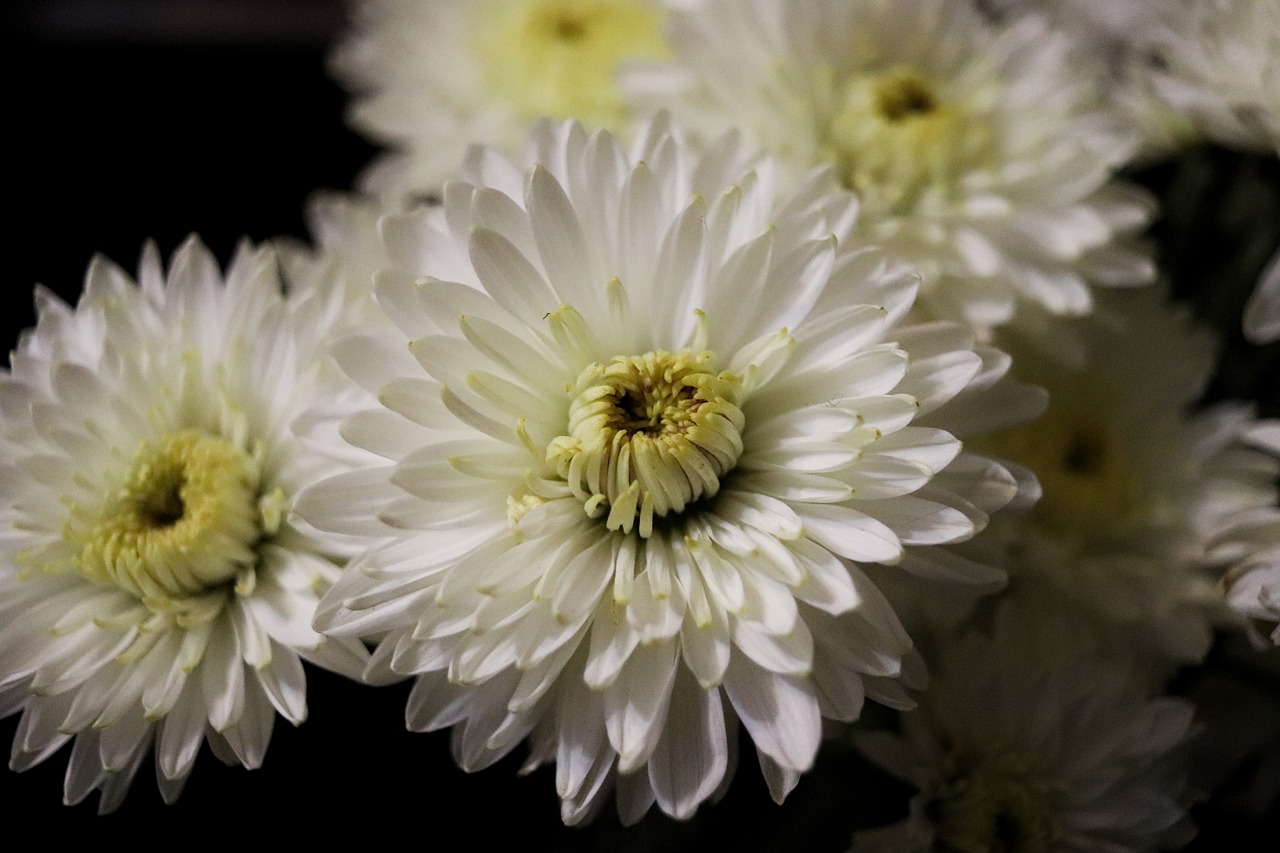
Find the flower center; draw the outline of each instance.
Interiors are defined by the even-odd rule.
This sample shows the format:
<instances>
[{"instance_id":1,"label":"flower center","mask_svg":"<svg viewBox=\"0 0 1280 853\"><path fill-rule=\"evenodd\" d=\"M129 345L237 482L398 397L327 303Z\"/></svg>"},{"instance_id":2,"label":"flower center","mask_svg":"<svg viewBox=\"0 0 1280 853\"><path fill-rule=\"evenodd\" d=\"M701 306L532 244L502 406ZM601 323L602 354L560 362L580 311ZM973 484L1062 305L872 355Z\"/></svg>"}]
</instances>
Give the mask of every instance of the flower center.
<instances>
[{"instance_id":1,"label":"flower center","mask_svg":"<svg viewBox=\"0 0 1280 853\"><path fill-rule=\"evenodd\" d=\"M916 117L924 117L938 109L940 105L936 95L925 81L918 77L910 74L900 74L880 79L875 86L874 94L876 102L875 107L880 116L889 123L901 123Z\"/></svg>"},{"instance_id":2,"label":"flower center","mask_svg":"<svg viewBox=\"0 0 1280 853\"><path fill-rule=\"evenodd\" d=\"M525 119L544 114L560 118L575 117L594 124L610 125L621 122L625 116L624 105L615 83L614 72L621 61L636 58L663 58L668 54L662 36L661 5L650 0L522 0L501 5L479 4L477 10L479 24L475 48L481 61L488 90L510 102Z\"/></svg>"},{"instance_id":3,"label":"flower center","mask_svg":"<svg viewBox=\"0 0 1280 853\"><path fill-rule=\"evenodd\" d=\"M951 195L965 171L988 160L993 146L990 129L962 105L950 103L938 84L910 68L896 68L885 72L854 77L833 92L834 112L820 146L823 158L835 163L844 185L860 193L879 209L902 213L914 208L923 197L938 196L942 201Z\"/></svg>"},{"instance_id":4,"label":"flower center","mask_svg":"<svg viewBox=\"0 0 1280 853\"><path fill-rule=\"evenodd\" d=\"M225 440L190 428L141 444L123 485L110 498L81 548L77 569L90 580L117 585L142 598L167 600L197 595L230 581L243 569L251 568L256 558L253 547L263 533L266 508L259 508L258 468L252 456Z\"/></svg>"},{"instance_id":5,"label":"flower center","mask_svg":"<svg viewBox=\"0 0 1280 853\"><path fill-rule=\"evenodd\" d=\"M950 853L1046 853L1053 848L1057 834L1047 808L1046 798L1051 794L1046 785L1035 780L1028 763L1015 756L1002 756L945 784L930 809L936 828L937 849Z\"/></svg>"},{"instance_id":6,"label":"flower center","mask_svg":"<svg viewBox=\"0 0 1280 853\"><path fill-rule=\"evenodd\" d=\"M547 447L546 458L593 518L607 514L606 527L630 533L636 526L644 538L653 532L654 518L682 512L695 501L717 494L721 478L734 467L742 451L743 414L740 409L742 382L730 373L710 373L713 353L683 350L676 353L655 351L636 356L617 356L608 364L589 365L570 389L569 434L556 437Z\"/></svg>"},{"instance_id":7,"label":"flower center","mask_svg":"<svg viewBox=\"0 0 1280 853\"><path fill-rule=\"evenodd\" d=\"M1039 420L980 442L985 449L1028 466L1036 473L1042 485L1043 495L1033 511L1036 521L1056 535L1071 537L1086 536L1091 539L1121 534L1141 522L1147 504L1141 481L1129 463L1125 449L1118 446L1113 432L1091 409L1057 400Z\"/></svg>"}]
</instances>

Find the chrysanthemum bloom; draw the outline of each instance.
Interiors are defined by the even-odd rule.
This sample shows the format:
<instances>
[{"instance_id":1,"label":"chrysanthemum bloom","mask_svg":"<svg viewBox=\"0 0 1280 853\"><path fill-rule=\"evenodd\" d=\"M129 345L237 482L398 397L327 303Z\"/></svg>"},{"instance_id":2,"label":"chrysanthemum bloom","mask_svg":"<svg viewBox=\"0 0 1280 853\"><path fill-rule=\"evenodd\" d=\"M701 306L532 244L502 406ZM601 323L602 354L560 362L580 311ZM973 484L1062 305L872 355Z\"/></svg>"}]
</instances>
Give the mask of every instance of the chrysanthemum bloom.
<instances>
[{"instance_id":1,"label":"chrysanthemum bloom","mask_svg":"<svg viewBox=\"0 0 1280 853\"><path fill-rule=\"evenodd\" d=\"M1120 4L1107 0L985 0L984 6L1004 15L1016 15L1028 13L1040 13L1050 17L1056 22L1086 37L1091 50L1105 50L1120 49L1122 43L1132 43L1150 37L1153 24L1162 22L1167 14L1174 9L1177 0L1133 0Z\"/></svg>"},{"instance_id":2,"label":"chrysanthemum bloom","mask_svg":"<svg viewBox=\"0 0 1280 853\"><path fill-rule=\"evenodd\" d=\"M1033 16L997 30L966 0L707 0L672 14L667 36L678 62L637 67L624 73L623 84L638 105L670 107L678 118L713 135L736 126L798 173L819 162L834 165L843 184L862 197L861 231L867 238L918 264L924 276L921 303L936 316L960 318L981 333L1010 320L1017 310L1079 315L1092 309L1091 285L1136 285L1151 280L1154 266L1131 236L1148 221L1153 207L1143 193L1112 178L1134 149L1122 117L1101 100L1098 71L1066 35Z\"/></svg>"},{"instance_id":3,"label":"chrysanthemum bloom","mask_svg":"<svg viewBox=\"0 0 1280 853\"><path fill-rule=\"evenodd\" d=\"M968 454L936 421L966 423L991 414L964 406L964 391L992 387L1007 365L999 353L974 350L971 333L950 325L899 327L915 291L915 275L839 244L855 210L825 171L779 198L770 160L745 170L732 136L697 158L658 123L646 129L630 155L604 130L589 135L578 123L539 126L524 170L492 150L475 150L462 179L445 187L443 208L384 221L383 233L397 270L381 276L377 297L403 336L359 335L338 343L337 360L386 407L355 415L343 427L348 439L387 458L386 465L339 476L305 493L298 508L311 523L334 531L390 539L355 561L321 604L316 626L341 635L388 632L374 660L419 676L406 715L415 730L453 728L455 757L469 771L488 765L528 738L531 767L554 759L565 822L586 818L616 784L622 819L635 822L655 802L668 814L686 818L725 781L739 721L750 732L775 798L783 797L815 758L823 718L854 719L866 695L896 705L910 704L898 682L911 643L858 562L895 563L922 573L966 570L932 545L966 539L1018 490L1003 466ZM461 260L468 266L454 282L433 275Z\"/></svg>"},{"instance_id":4,"label":"chrysanthemum bloom","mask_svg":"<svg viewBox=\"0 0 1280 853\"><path fill-rule=\"evenodd\" d=\"M861 735L858 743L875 762L919 788L905 822L855 836L854 853L905 853L1014 851L1021 853L1138 853L1187 839L1181 746L1187 739L1193 711L1191 703L1172 697L1147 699L1138 679L1079 650L1089 647L1089 635L1052 617L1052 613L1023 614L1005 605L997 620L993 637L974 629L948 647L931 670L933 677L918 709L902 714L902 735L878 732Z\"/></svg>"},{"instance_id":5,"label":"chrysanthemum bloom","mask_svg":"<svg viewBox=\"0 0 1280 853\"><path fill-rule=\"evenodd\" d=\"M315 319L332 335L369 323L386 323L386 318L372 297L375 274L389 265L386 252L378 232L378 221L388 210L375 199L333 192L319 192L307 202L307 217L311 243L304 243L286 238L275 241L283 276L288 289L309 293L316 304L324 306L327 315Z\"/></svg>"},{"instance_id":6,"label":"chrysanthemum bloom","mask_svg":"<svg viewBox=\"0 0 1280 853\"><path fill-rule=\"evenodd\" d=\"M1280 609L1280 506L1247 507L1228 518L1211 552L1221 561L1231 563L1223 580L1229 604L1247 618L1271 625L1270 640L1280 646L1280 623ZM1244 433L1243 439L1258 449L1280 458L1280 422L1266 421L1254 425Z\"/></svg>"},{"instance_id":7,"label":"chrysanthemum bloom","mask_svg":"<svg viewBox=\"0 0 1280 853\"><path fill-rule=\"evenodd\" d=\"M1203 134L1214 141L1248 150L1280 151L1280 4L1250 0L1170 0L1176 11L1156 36L1157 50L1166 72L1156 81L1159 90L1172 106L1188 114Z\"/></svg>"},{"instance_id":8,"label":"chrysanthemum bloom","mask_svg":"<svg viewBox=\"0 0 1280 853\"><path fill-rule=\"evenodd\" d=\"M1187 115L1206 138L1218 143L1250 151L1280 153L1280 4L1249 0L1172 0L1179 11L1158 34L1156 49L1164 70L1155 80L1158 91L1172 107ZM1250 300L1244 319L1245 335L1258 344L1280 339L1280 254L1278 250Z\"/></svg>"},{"instance_id":9,"label":"chrysanthemum bloom","mask_svg":"<svg viewBox=\"0 0 1280 853\"><path fill-rule=\"evenodd\" d=\"M454 172L468 145L482 142L513 153L522 145L534 117L546 115L620 128L628 116L615 82L615 69L627 59L665 57L662 2L653 0L365 0L357 6L353 32L334 56L335 71L357 95L350 118L358 129L396 149L365 175L365 186L392 201L436 192Z\"/></svg>"},{"instance_id":10,"label":"chrysanthemum bloom","mask_svg":"<svg viewBox=\"0 0 1280 853\"><path fill-rule=\"evenodd\" d=\"M1171 19L1177 19L1184 11L1180 0L1022 0L987 0L982 4L1007 21L1026 14L1044 15L1055 28L1061 28L1073 36L1082 48L1105 64L1106 95L1134 126L1142 138L1137 160L1163 159L1197 136L1190 118L1172 107L1157 93L1154 80L1162 70L1154 48L1158 35Z\"/></svg>"},{"instance_id":11,"label":"chrysanthemum bloom","mask_svg":"<svg viewBox=\"0 0 1280 853\"><path fill-rule=\"evenodd\" d=\"M37 764L74 738L64 791L70 804L101 788L100 811L118 806L141 762L154 747L159 790L168 802L178 797L204 739L222 759L255 768L263 759L277 712L295 725L306 717L303 659L352 676L360 675L369 656L357 640L326 641L309 626L320 595L338 575L332 537L293 522L290 506L301 487L345 468L318 447L301 445L290 424L321 397L340 410L348 382L324 357L320 305L305 297L285 302L271 251L241 247L224 281L210 252L192 238L175 256L166 277L153 245L143 255L138 285L101 257L91 264L83 297L74 310L43 290L37 291L38 323L20 342L0 380L0 489L0 716L21 712L10 767L20 771Z\"/></svg>"},{"instance_id":12,"label":"chrysanthemum bloom","mask_svg":"<svg viewBox=\"0 0 1280 853\"><path fill-rule=\"evenodd\" d=\"M1236 514L1275 505L1277 461L1249 444L1248 436L1272 422L1257 420L1250 406L1229 401L1195 411L1214 368L1215 340L1181 308L1166 303L1162 287L1101 298L1096 316L1071 321L1085 350L1079 369L1014 347L1014 371L1021 379L1045 386L1051 399L1046 414L1035 422L991 437L985 443L1037 472L1044 494L1026 521L1000 528L1014 542L1014 583L1048 587L1077 613L1095 619L1095 631L1148 666L1156 681L1168 674L1170 665L1199 661L1209 648L1214 621L1226 612L1214 586L1222 559L1210 551Z\"/></svg>"}]
</instances>

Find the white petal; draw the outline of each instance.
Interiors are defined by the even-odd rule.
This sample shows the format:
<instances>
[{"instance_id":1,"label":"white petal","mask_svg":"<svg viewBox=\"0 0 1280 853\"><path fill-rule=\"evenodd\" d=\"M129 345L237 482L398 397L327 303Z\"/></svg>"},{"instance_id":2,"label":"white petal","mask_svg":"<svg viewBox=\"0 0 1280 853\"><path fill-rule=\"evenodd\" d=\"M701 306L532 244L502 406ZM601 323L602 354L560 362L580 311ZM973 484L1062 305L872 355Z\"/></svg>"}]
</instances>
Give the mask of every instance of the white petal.
<instances>
[{"instance_id":1,"label":"white petal","mask_svg":"<svg viewBox=\"0 0 1280 853\"><path fill-rule=\"evenodd\" d=\"M793 507L805 525L805 535L811 540L838 555L848 559L872 562L893 563L900 559L903 553L900 541L892 529L865 514L849 508L829 505L800 504Z\"/></svg>"},{"instance_id":2,"label":"white petal","mask_svg":"<svg viewBox=\"0 0 1280 853\"><path fill-rule=\"evenodd\" d=\"M637 649L629 658L618 680L603 692L605 726L611 743L618 756L618 773L633 772L645 763L656 746L667 718L672 682L676 672L678 654L676 643L656 643Z\"/></svg>"},{"instance_id":3,"label":"white petal","mask_svg":"<svg viewBox=\"0 0 1280 853\"><path fill-rule=\"evenodd\" d=\"M736 713L746 727L758 749L786 769L803 772L812 765L821 737L821 720L812 688L805 680L764 671L735 655L725 675L724 689Z\"/></svg>"},{"instance_id":4,"label":"white petal","mask_svg":"<svg viewBox=\"0 0 1280 853\"><path fill-rule=\"evenodd\" d=\"M667 814L679 820L690 818L699 804L712 795L726 774L729 752L720 690L700 688L687 671L681 670L673 683L668 717L679 724L664 726L662 737L649 760L648 777L658 805Z\"/></svg>"}]
</instances>

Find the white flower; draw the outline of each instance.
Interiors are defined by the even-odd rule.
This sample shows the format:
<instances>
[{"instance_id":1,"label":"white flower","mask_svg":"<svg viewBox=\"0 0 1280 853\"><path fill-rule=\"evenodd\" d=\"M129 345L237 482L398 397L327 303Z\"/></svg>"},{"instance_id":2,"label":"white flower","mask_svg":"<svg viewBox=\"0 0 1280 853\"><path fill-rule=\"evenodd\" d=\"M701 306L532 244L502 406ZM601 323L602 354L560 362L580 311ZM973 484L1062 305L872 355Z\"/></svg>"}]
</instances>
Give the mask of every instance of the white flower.
<instances>
[{"instance_id":1,"label":"white flower","mask_svg":"<svg viewBox=\"0 0 1280 853\"><path fill-rule=\"evenodd\" d=\"M1006 14L1040 13L1049 16L1058 24L1081 36L1089 48L1096 50L1112 50L1128 44L1140 44L1151 37L1153 27L1164 20L1173 8L1176 0L1129 0L1119 4L1111 0L985 0L985 5Z\"/></svg>"},{"instance_id":2,"label":"white flower","mask_svg":"<svg viewBox=\"0 0 1280 853\"><path fill-rule=\"evenodd\" d=\"M356 7L354 31L334 56L334 68L356 95L351 117L356 127L398 150L378 163L365 177L366 186L391 200L438 192L472 143L486 143L514 153L525 139L533 118L543 115L572 118L615 128L624 124L628 115L614 81L615 68L626 59L664 57L662 3L654 0L365 0Z\"/></svg>"},{"instance_id":3,"label":"white flower","mask_svg":"<svg viewBox=\"0 0 1280 853\"><path fill-rule=\"evenodd\" d=\"M1223 581L1229 605L1250 619L1270 623L1280 622L1280 506L1248 506L1228 518L1214 544L1212 555L1220 561L1230 564ZM1242 439L1258 449L1280 458L1280 421L1265 421L1254 425L1243 434ZM1271 641L1280 646L1280 623L1271 633Z\"/></svg>"},{"instance_id":4,"label":"white flower","mask_svg":"<svg viewBox=\"0 0 1280 853\"><path fill-rule=\"evenodd\" d=\"M325 314L312 320L333 335L367 324L385 323L386 319L373 298L374 279L377 272L387 266L388 259L377 229L379 219L388 211L375 200L341 193L321 192L310 198L307 207L308 227L314 246L282 238L277 246L283 277L289 290L309 293L317 306L324 306Z\"/></svg>"},{"instance_id":5,"label":"white flower","mask_svg":"<svg viewBox=\"0 0 1280 853\"><path fill-rule=\"evenodd\" d=\"M1166 70L1156 81L1157 89L1173 107L1189 115L1204 135L1219 143L1263 152L1280 150L1280 4L1263 0L1176 0L1177 14L1171 15L1167 26L1158 33L1157 52Z\"/></svg>"},{"instance_id":6,"label":"white flower","mask_svg":"<svg viewBox=\"0 0 1280 853\"><path fill-rule=\"evenodd\" d=\"M564 821L582 821L615 786L622 818L634 822L652 805L683 819L725 782L739 720L751 735L775 798L783 797L815 758L823 718L854 719L866 695L898 706L909 702L898 683L911 643L858 562L896 563L915 571L980 571L927 546L966 539L1018 490L1005 468L961 451L959 440L928 422L978 422L962 391L993 388L1008 362L956 326L898 326L912 302L914 275L838 244L855 211L824 171L779 199L770 160L747 169L731 136L698 159L657 123L646 129L630 155L604 130L589 135L579 124L541 125L531 141L531 166L523 170L492 150L474 150L463 180L446 185L443 209L383 220L382 231L397 271L379 277L378 299L403 336L361 335L338 342L338 362L386 406L348 419L343 434L387 459L385 465L340 476L304 494L299 512L321 528L388 539L352 564L321 605L316 625L342 635L389 631L374 660L419 677L407 708L412 729L454 728L454 755L466 770L488 766L528 737L531 767L554 759Z\"/></svg>"},{"instance_id":7,"label":"white flower","mask_svg":"<svg viewBox=\"0 0 1280 853\"><path fill-rule=\"evenodd\" d=\"M1121 117L1101 101L1098 72L1068 37L1034 16L997 30L966 0L704 0L672 15L667 34L678 65L642 65L624 74L623 83L638 104L667 106L681 119L713 135L735 125L798 173L818 162L833 163L844 185L864 199L861 227L867 238L918 264L925 276L921 295L925 308L942 317L958 317L980 332L1009 321L1020 305L1060 314L1086 314L1093 304L1090 285L1133 285L1151 280L1154 265L1130 238L1151 217L1152 203L1135 188L1111 179L1134 149Z\"/></svg>"},{"instance_id":8,"label":"white flower","mask_svg":"<svg viewBox=\"0 0 1280 853\"><path fill-rule=\"evenodd\" d=\"M861 735L857 743L876 763L918 787L907 819L899 824L855 836L855 853L924 853L941 850L974 853L1001 850L1034 853L1127 853L1150 850L1167 840L1185 841L1181 748L1192 720L1192 704L1172 697L1148 699L1124 670L1089 656L1089 635L1049 612L1024 612L1002 606L991 638L976 629L949 644L932 670L932 681L918 709L902 714L902 735L877 732Z\"/></svg>"},{"instance_id":9,"label":"white flower","mask_svg":"<svg viewBox=\"0 0 1280 853\"><path fill-rule=\"evenodd\" d=\"M1176 111L1159 96L1153 81L1160 73L1161 64L1155 59L1154 46L1159 34L1182 11L1179 0L987 0L984 4L1009 18L1025 14L1044 15L1057 27L1072 35L1083 49L1106 64L1105 94L1142 135L1142 146L1136 158L1145 161L1165 158L1197 137L1190 119Z\"/></svg>"},{"instance_id":10,"label":"white flower","mask_svg":"<svg viewBox=\"0 0 1280 853\"><path fill-rule=\"evenodd\" d=\"M1251 151L1280 153L1280 4L1255 0L1176 0L1179 13L1159 33L1157 51L1165 69L1153 82L1166 101L1193 121L1200 132L1214 142ZM1260 345L1280 338L1280 250L1263 274L1246 309L1243 325L1247 339Z\"/></svg>"},{"instance_id":11,"label":"white flower","mask_svg":"<svg viewBox=\"0 0 1280 853\"><path fill-rule=\"evenodd\" d=\"M44 290L37 291L38 323L20 342L0 380L0 490L0 717L21 711L10 766L19 771L35 765L74 738L64 793L70 804L101 788L101 812L118 806L143 758L155 748L158 786L167 802L178 796L205 738L220 757L255 768L263 760L277 712L296 725L307 715L302 658L356 677L369 658L358 640L326 641L309 627L319 596L337 576L332 538L291 520L290 506L301 487L345 468L292 437L291 423L319 398L338 400L347 381L324 359L314 299L283 299L272 252L241 247L224 282L212 255L193 238L176 255L166 278L153 245L143 254L139 286L103 258L92 262L82 299L74 310Z\"/></svg>"},{"instance_id":12,"label":"white flower","mask_svg":"<svg viewBox=\"0 0 1280 853\"><path fill-rule=\"evenodd\" d=\"M1224 535L1232 546L1248 548L1248 555L1233 565L1224 579L1228 600L1232 607L1249 618L1269 623L1280 623L1280 510L1274 507L1256 510L1235 519ZM1275 624L1271 631L1270 640L1280 646L1280 624Z\"/></svg>"},{"instance_id":13,"label":"white flower","mask_svg":"<svg viewBox=\"0 0 1280 853\"><path fill-rule=\"evenodd\" d=\"M1275 503L1277 462L1244 442L1250 431L1265 427L1248 406L1230 401L1193 412L1212 374L1216 341L1181 308L1167 304L1162 288L1112 295L1100 301L1096 316L1069 321L1085 351L1078 367L1013 346L1015 371L1022 380L1043 385L1051 398L1046 414L1034 423L992 436L979 444L1028 466L1038 475L1044 494L1025 522L1001 526L1014 545L1015 585L1046 586L1077 612L1096 619L1095 630L1149 666L1156 679L1168 674L1169 664L1199 661L1207 651L1221 606L1210 569L1223 563L1210 550L1233 516Z\"/></svg>"}]
</instances>

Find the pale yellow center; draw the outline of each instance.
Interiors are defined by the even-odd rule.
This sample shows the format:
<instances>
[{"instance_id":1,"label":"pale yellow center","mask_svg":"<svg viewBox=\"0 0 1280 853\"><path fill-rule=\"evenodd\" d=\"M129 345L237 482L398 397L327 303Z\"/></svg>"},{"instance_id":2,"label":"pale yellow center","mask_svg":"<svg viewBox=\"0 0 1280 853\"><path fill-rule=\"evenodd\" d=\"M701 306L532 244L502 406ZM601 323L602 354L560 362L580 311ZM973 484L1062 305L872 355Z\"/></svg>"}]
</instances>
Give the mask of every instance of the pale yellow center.
<instances>
[{"instance_id":1,"label":"pale yellow center","mask_svg":"<svg viewBox=\"0 0 1280 853\"><path fill-rule=\"evenodd\" d=\"M258 466L249 454L224 439L190 428L142 444L120 489L109 499L81 548L76 569L89 580L114 584L142 598L165 601L203 594L231 580L255 563L254 547L264 532L264 517L275 503L269 499L260 504Z\"/></svg>"},{"instance_id":2,"label":"pale yellow center","mask_svg":"<svg viewBox=\"0 0 1280 853\"><path fill-rule=\"evenodd\" d=\"M990 129L964 105L950 102L937 82L911 69L900 67L880 73L857 76L837 86L835 110L821 141L821 157L835 163L843 183L860 194L877 209L905 214L926 196L943 202L952 195L964 172L989 160L993 144Z\"/></svg>"},{"instance_id":3,"label":"pale yellow center","mask_svg":"<svg viewBox=\"0 0 1280 853\"><path fill-rule=\"evenodd\" d=\"M607 514L607 528L627 532L637 527L641 536L650 536L656 519L681 512L700 499L717 494L722 477L734 467L742 450L741 380L729 373L711 373L714 357L710 352L675 352L655 351L636 356L617 356L609 364L590 364L570 390L569 433L551 441L545 456L593 518Z\"/></svg>"},{"instance_id":4,"label":"pale yellow center","mask_svg":"<svg viewBox=\"0 0 1280 853\"><path fill-rule=\"evenodd\" d=\"M1048 785L1036 779L1026 762L1015 756L1001 756L954 778L945 784L929 808L935 827L935 848L944 853L1047 853L1054 848L1058 833L1052 820L1049 800L1052 793Z\"/></svg>"},{"instance_id":5,"label":"pale yellow center","mask_svg":"<svg viewBox=\"0 0 1280 853\"><path fill-rule=\"evenodd\" d=\"M478 4L475 50L481 63L487 88L495 95L511 103L523 119L544 115L560 118L576 118L588 123L616 127L625 119L625 109L614 77L620 62L631 59L666 57L660 4L649 0L509 0Z\"/></svg>"},{"instance_id":6,"label":"pale yellow center","mask_svg":"<svg viewBox=\"0 0 1280 853\"><path fill-rule=\"evenodd\" d=\"M1130 454L1120 444L1114 430L1093 408L1066 400L1056 400L1038 421L979 442L984 450L1020 462L1035 471L1044 492L1033 512L1037 522L1055 534L1074 539L1103 539L1126 532L1141 522L1148 502L1140 479L1129 460Z\"/></svg>"}]
</instances>

